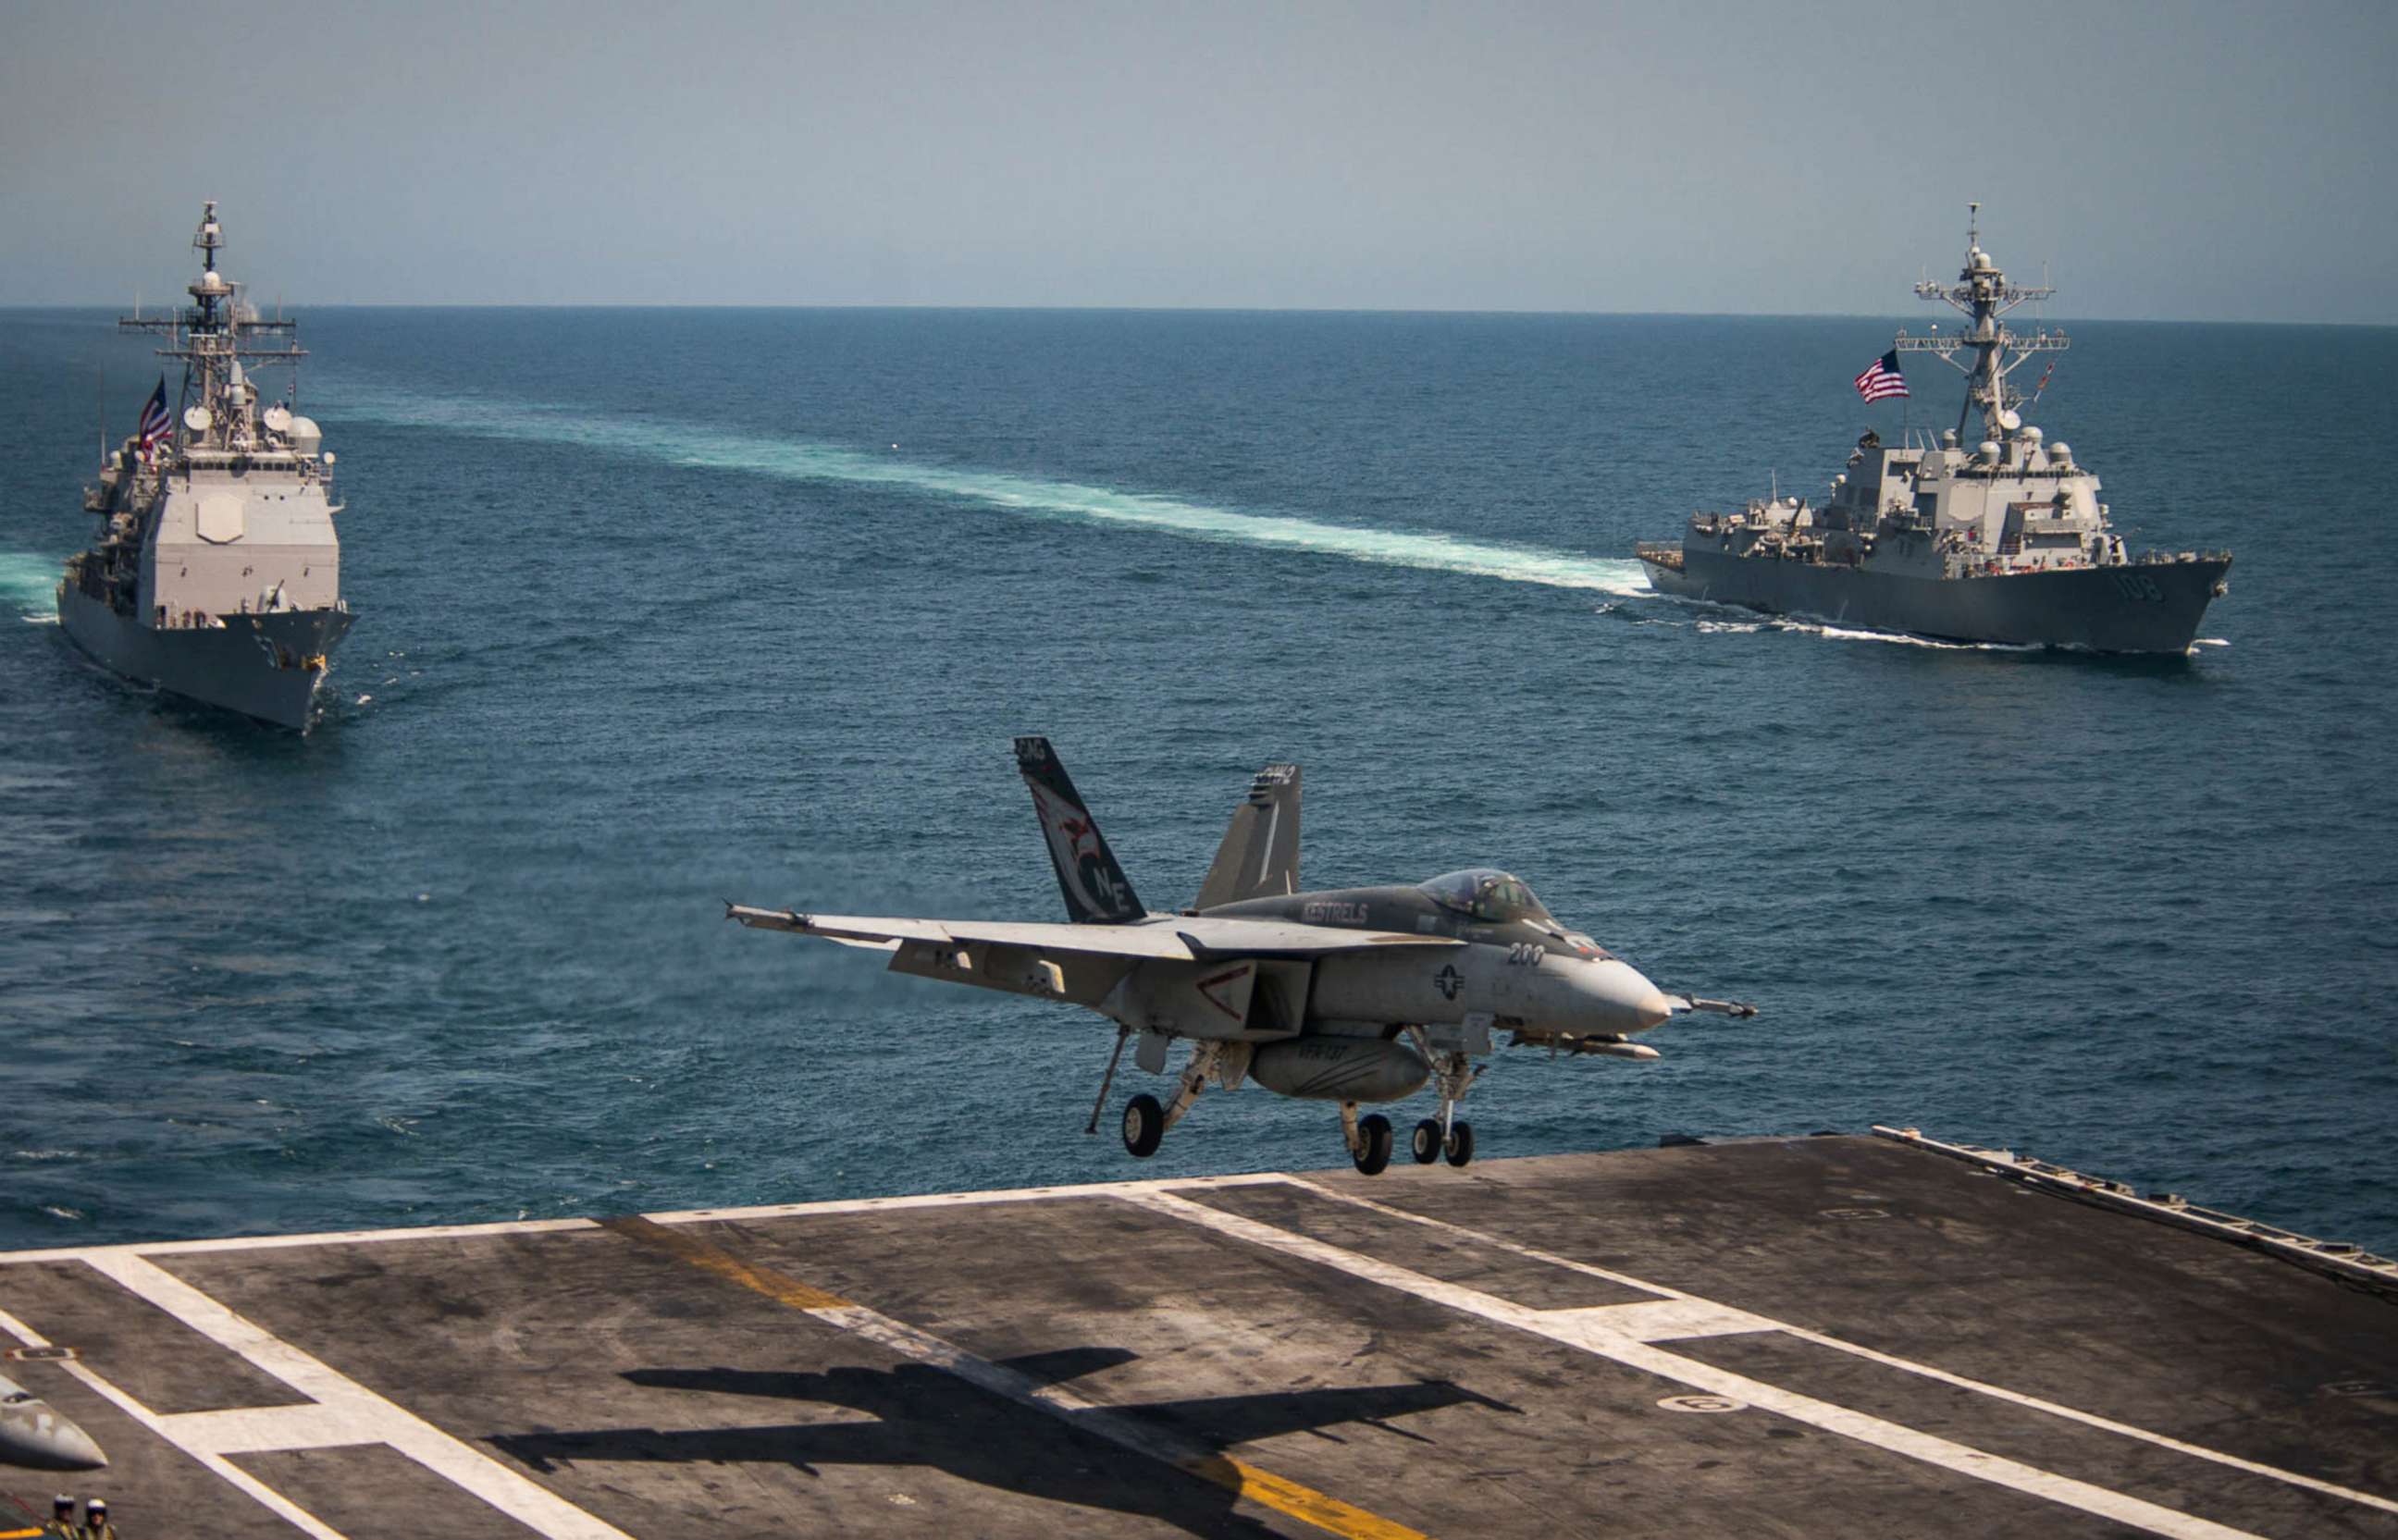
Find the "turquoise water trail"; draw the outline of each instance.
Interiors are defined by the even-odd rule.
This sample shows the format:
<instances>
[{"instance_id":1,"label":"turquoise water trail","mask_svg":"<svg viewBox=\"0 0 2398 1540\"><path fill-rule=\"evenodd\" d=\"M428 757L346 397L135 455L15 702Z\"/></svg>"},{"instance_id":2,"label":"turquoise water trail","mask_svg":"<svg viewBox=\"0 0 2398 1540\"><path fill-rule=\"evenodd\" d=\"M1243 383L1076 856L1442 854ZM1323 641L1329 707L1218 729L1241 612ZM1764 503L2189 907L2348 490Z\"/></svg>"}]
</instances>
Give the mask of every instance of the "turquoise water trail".
<instances>
[{"instance_id":1,"label":"turquoise water trail","mask_svg":"<svg viewBox=\"0 0 2398 1540\"><path fill-rule=\"evenodd\" d=\"M1197 540L1338 556L1357 561L1625 596L1649 592L1637 560L1601 558L1424 532L1357 528L1300 516L1243 512L1141 492L923 463L853 449L713 431L694 425L595 416L524 403L441 400L370 388L336 394L334 404L347 418L506 440L565 446L663 463L788 479L902 488L1029 516L1146 529Z\"/></svg>"}]
</instances>

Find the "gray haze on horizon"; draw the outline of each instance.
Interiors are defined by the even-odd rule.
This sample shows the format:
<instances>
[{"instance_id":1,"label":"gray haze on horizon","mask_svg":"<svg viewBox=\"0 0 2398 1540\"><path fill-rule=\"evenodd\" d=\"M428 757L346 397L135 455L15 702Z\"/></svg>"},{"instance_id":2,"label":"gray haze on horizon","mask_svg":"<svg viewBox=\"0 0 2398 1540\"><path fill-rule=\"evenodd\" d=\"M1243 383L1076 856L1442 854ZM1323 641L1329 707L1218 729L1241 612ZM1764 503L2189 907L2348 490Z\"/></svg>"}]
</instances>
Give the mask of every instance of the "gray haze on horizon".
<instances>
[{"instance_id":1,"label":"gray haze on horizon","mask_svg":"<svg viewBox=\"0 0 2398 1540\"><path fill-rule=\"evenodd\" d=\"M193 7L39 1L0 7L0 304L159 302L194 275L188 242L203 196L219 199L230 243L224 267L263 302L879 304L1902 314L1920 269L1954 275L1969 198L1983 202L1985 243L2020 282L2050 266L2063 315L2398 323L2398 218L2382 162L2398 132L2398 6L2349 0L2189 5L1536 5L707 4L622 12L556 5Z\"/></svg>"}]
</instances>

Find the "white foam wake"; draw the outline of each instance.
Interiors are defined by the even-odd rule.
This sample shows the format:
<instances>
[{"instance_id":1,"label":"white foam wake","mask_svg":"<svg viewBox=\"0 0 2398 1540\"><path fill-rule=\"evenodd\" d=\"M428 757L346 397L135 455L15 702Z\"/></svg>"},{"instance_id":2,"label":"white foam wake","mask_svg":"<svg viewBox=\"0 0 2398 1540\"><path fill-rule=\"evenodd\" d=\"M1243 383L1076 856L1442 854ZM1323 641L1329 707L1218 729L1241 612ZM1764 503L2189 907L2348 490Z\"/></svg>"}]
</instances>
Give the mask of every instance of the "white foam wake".
<instances>
[{"instance_id":1,"label":"white foam wake","mask_svg":"<svg viewBox=\"0 0 2398 1540\"><path fill-rule=\"evenodd\" d=\"M0 552L0 603L19 611L24 620L34 623L56 623L55 590L60 581L63 557L20 552Z\"/></svg>"},{"instance_id":2,"label":"white foam wake","mask_svg":"<svg viewBox=\"0 0 2398 1540\"><path fill-rule=\"evenodd\" d=\"M574 446L676 464L792 479L903 487L1020 516L1148 529L1199 540L1332 556L1356 561L1633 596L1650 593L1638 563L1446 535L1347 526L1302 516L1247 513L1159 495L998 473L946 467L841 447L721 432L687 424L596 417L519 404L437 400L370 389L324 391L330 422L344 416L489 436Z\"/></svg>"},{"instance_id":3,"label":"white foam wake","mask_svg":"<svg viewBox=\"0 0 2398 1540\"><path fill-rule=\"evenodd\" d=\"M2037 652L2044 649L2038 644L2017 644L1942 640L1899 633L1846 628L1809 622L1791 620L1781 623L1785 629L1805 632L1833 640L1871 642L1936 649L2001 652Z\"/></svg>"}]
</instances>

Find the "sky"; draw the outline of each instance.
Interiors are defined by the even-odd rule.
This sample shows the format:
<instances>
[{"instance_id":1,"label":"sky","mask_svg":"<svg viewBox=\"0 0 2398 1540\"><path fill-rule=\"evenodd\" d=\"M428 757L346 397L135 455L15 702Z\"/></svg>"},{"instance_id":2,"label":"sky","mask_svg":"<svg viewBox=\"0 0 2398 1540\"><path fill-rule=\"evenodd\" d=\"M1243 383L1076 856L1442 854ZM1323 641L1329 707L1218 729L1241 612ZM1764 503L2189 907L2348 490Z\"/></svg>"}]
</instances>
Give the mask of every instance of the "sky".
<instances>
[{"instance_id":1,"label":"sky","mask_svg":"<svg viewBox=\"0 0 2398 1540\"><path fill-rule=\"evenodd\" d=\"M1954 276L1971 199L1982 202L1984 243L2019 282L2051 274L2063 317L2398 323L2398 206L2388 159L2398 141L2398 0L1822 3L1149 3L413 4L248 0L240 7L0 0L0 304L122 303L188 283L200 199L220 200L228 272L265 302L1094 306L1902 315L1920 273Z\"/></svg>"}]
</instances>

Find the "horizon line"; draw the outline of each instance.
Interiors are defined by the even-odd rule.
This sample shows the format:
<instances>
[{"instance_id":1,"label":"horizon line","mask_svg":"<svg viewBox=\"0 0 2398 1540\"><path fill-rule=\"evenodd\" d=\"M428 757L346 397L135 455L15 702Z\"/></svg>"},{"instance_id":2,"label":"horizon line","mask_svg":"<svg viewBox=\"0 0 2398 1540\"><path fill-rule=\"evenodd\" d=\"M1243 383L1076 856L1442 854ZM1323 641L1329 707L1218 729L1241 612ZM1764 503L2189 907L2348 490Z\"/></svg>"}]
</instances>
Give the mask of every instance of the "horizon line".
<instances>
[{"instance_id":1,"label":"horizon line","mask_svg":"<svg viewBox=\"0 0 2398 1540\"><path fill-rule=\"evenodd\" d=\"M1500 316L1624 319L1905 320L1897 314L1835 311L1601 310L1518 307L1428 307L1197 304L1186 305L1016 303L725 301L279 301L276 313L303 308L320 310L664 311L873 311L1058 314L1399 316ZM2398 321L2167 316L2084 315L2054 317L2043 324L2086 323L2138 325L2262 326L2398 329ZM116 301L0 301L0 312L117 310Z\"/></svg>"}]
</instances>

